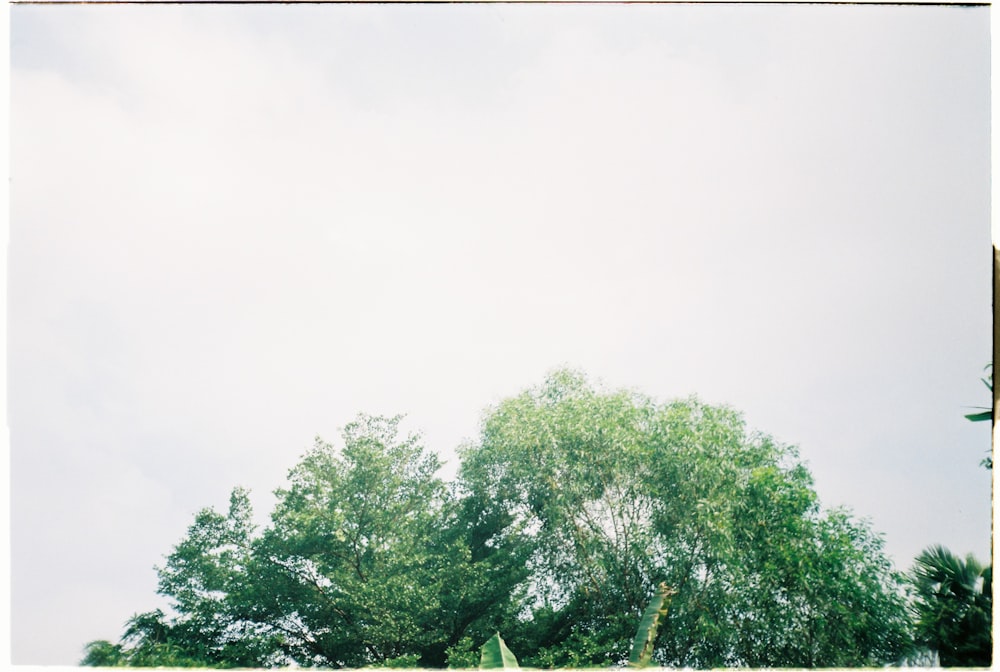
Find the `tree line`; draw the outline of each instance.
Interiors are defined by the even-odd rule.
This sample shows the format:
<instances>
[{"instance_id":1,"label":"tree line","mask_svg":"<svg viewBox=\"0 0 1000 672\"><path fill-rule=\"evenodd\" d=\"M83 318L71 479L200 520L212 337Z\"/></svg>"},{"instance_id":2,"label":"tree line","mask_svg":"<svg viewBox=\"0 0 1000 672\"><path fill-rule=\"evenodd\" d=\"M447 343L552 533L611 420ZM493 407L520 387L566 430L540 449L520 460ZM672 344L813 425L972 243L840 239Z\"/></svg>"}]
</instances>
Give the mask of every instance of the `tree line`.
<instances>
[{"instance_id":1,"label":"tree line","mask_svg":"<svg viewBox=\"0 0 1000 672\"><path fill-rule=\"evenodd\" d=\"M939 546L924 552L908 575L895 570L884 551L882 537L847 510L821 508L809 473L793 448L747 428L739 412L690 398L663 403L632 391L596 389L581 373L564 370L486 412L478 438L459 448L460 469L451 483L437 476L442 463L416 436L400 436L399 419L362 415L345 427L339 449L320 439L291 470L266 527L256 528L247 491L235 488L227 512L203 509L158 570L158 593L170 599L171 613L155 610L131 617L119 642L95 641L85 647L84 665L236 667L314 666L329 667L476 667L481 645L499 631L522 663L535 668L623 665L640 618L659 585L672 590L672 603L655 636L653 662L670 667L859 667L934 659L945 665L990 664L991 573L970 557L961 561Z\"/></svg>"}]
</instances>

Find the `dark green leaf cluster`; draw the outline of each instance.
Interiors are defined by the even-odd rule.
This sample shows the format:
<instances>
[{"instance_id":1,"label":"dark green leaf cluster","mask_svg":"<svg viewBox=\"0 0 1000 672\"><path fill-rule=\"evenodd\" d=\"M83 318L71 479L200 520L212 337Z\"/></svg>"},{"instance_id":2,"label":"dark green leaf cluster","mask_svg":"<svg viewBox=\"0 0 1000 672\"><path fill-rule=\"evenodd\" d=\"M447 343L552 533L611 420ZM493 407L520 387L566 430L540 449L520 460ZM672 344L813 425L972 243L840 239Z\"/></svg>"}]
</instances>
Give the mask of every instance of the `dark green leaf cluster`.
<instances>
[{"instance_id":1,"label":"dark green leaf cluster","mask_svg":"<svg viewBox=\"0 0 1000 672\"><path fill-rule=\"evenodd\" d=\"M983 567L971 554L963 560L941 546L932 546L921 553L916 560L911 575L914 597L912 605L918 643L937 654L938 662L943 666L990 666L992 658L991 622L992 618L992 566Z\"/></svg>"},{"instance_id":2,"label":"dark green leaf cluster","mask_svg":"<svg viewBox=\"0 0 1000 672\"><path fill-rule=\"evenodd\" d=\"M459 477L449 485L438 478L439 460L414 437L399 437L398 419L363 416L345 428L340 449L320 440L291 471L266 528L255 531L246 491L234 490L227 514L203 510L159 570L161 594L171 599L175 616L154 612L134 617L120 643L92 642L83 664L230 667L310 666L467 667L479 664L479 647L499 630L524 664L536 667L624 664L645 607L661 583L676 591L656 631L652 662L672 666L861 666L896 662L911 651L910 621L898 576L883 553L881 537L843 511L820 511L810 476L791 448L748 432L739 413L690 399L661 404L635 393L597 391L578 373L560 370L539 387L502 402L486 414L479 439L462 447Z\"/></svg>"}]
</instances>

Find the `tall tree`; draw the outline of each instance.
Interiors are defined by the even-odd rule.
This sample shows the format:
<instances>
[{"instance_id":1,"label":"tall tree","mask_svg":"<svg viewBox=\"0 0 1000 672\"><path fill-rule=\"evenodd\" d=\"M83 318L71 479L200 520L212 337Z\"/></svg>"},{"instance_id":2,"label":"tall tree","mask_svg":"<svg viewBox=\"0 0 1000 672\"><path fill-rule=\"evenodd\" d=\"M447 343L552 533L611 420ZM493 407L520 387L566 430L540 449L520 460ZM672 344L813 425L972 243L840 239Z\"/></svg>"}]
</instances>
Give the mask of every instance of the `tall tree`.
<instances>
[{"instance_id":1,"label":"tall tree","mask_svg":"<svg viewBox=\"0 0 1000 672\"><path fill-rule=\"evenodd\" d=\"M877 536L843 512L821 513L808 473L791 448L747 431L739 413L690 399L661 405L635 392L597 392L580 374L561 370L537 388L501 403L486 417L479 443L464 448L461 478L466 487L510 519L523 543L533 549L528 583L533 619L507 639L527 664L547 665L620 663L627 659L627 647L644 606L660 581L677 591L657 640L655 659L663 665L701 667L736 665L865 665L896 661L908 650L907 618L899 584Z\"/></svg>"},{"instance_id":2,"label":"tall tree","mask_svg":"<svg viewBox=\"0 0 1000 672\"><path fill-rule=\"evenodd\" d=\"M435 635L426 628L438 611L445 551L432 546L434 534L440 520L445 493L444 483L435 475L440 465L436 456L425 451L414 436L398 438L398 418L361 417L344 429L344 446L341 451L320 440L289 475L290 487L277 491L278 501L270 526L256 545L257 569L269 589L260 596L258 617L284 631L299 663L358 667L416 654Z\"/></svg>"},{"instance_id":3,"label":"tall tree","mask_svg":"<svg viewBox=\"0 0 1000 672\"><path fill-rule=\"evenodd\" d=\"M282 629L298 663L356 667L386 663L444 666L451 651L471 648L470 636L481 637L515 618L514 589L525 573L522 554L503 534L503 517L498 518L471 495L461 499L438 478L439 458L424 449L417 436L398 437L399 418L362 416L344 429L344 447L339 451L321 440L289 474L290 487L279 491L272 523L255 546L256 571L268 590L259 592L257 620Z\"/></svg>"},{"instance_id":4,"label":"tall tree","mask_svg":"<svg viewBox=\"0 0 1000 672\"><path fill-rule=\"evenodd\" d=\"M171 599L173 607L178 614L174 628L187 635L183 642L192 656L214 665L246 667L260 666L284 661L279 644L281 635L271 627L254 622L254 601L260 588L251 573L255 527L248 491L237 487L231 494L228 512L222 515L210 508L198 512L185 537L167 558L166 564L158 569L159 593Z\"/></svg>"}]
</instances>

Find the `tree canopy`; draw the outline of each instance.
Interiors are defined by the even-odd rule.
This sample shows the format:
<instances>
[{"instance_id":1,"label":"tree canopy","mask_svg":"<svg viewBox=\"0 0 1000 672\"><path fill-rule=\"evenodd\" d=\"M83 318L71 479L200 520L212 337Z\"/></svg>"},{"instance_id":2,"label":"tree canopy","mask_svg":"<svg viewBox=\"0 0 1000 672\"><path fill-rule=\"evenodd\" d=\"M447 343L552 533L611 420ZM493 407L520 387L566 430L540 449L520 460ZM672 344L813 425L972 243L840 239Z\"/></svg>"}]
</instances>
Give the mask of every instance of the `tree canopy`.
<instances>
[{"instance_id":1,"label":"tree canopy","mask_svg":"<svg viewBox=\"0 0 1000 672\"><path fill-rule=\"evenodd\" d=\"M635 392L596 392L579 373L559 372L538 388L503 402L486 417L480 441L463 449L461 484L508 517L523 546L532 549L527 607L532 615L507 640L523 661L540 666L614 664L626 661L633 631L646 603L662 581L677 592L658 638L654 659L667 666L856 666L896 661L908 651L908 624L899 577L883 553L881 538L843 511L820 512L810 476L792 448L748 431L738 412L689 399L660 404Z\"/></svg>"},{"instance_id":2,"label":"tree canopy","mask_svg":"<svg viewBox=\"0 0 1000 672\"><path fill-rule=\"evenodd\" d=\"M340 448L319 439L290 472L266 527L255 530L247 492L235 488L226 514L203 509L159 570L159 592L170 599L174 613L150 612L132 618L120 643L88 643L84 665L255 667L286 665L337 667L384 666L475 667L480 646L499 631L523 665L541 667L625 664L645 607L657 591L670 590L671 602L656 630L651 659L661 665L703 668L723 666L867 666L898 662L913 651L912 626L900 576L885 556L881 536L844 509L822 510L809 473L793 448L747 428L740 413L691 398L662 403L632 391L600 391L574 371L557 371L541 385L499 403L485 413L479 436L460 448L460 471L452 483L439 478L440 460L415 436L399 436L399 418L362 416L344 428Z\"/></svg>"}]
</instances>

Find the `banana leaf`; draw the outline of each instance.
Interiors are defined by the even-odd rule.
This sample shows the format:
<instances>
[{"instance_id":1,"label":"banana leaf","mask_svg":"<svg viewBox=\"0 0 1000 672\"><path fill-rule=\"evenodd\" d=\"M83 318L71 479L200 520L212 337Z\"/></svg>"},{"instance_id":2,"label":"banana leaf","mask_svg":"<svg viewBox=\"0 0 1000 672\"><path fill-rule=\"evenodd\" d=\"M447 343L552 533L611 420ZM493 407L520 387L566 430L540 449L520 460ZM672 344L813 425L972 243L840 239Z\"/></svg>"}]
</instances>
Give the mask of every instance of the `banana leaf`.
<instances>
[{"instance_id":1,"label":"banana leaf","mask_svg":"<svg viewBox=\"0 0 1000 672\"><path fill-rule=\"evenodd\" d=\"M639 668L648 666L652 656L653 646L659 625L660 619L666 616L672 596L677 592L662 582L658 590L647 607L638 627L629 659L629 667Z\"/></svg>"},{"instance_id":2,"label":"banana leaf","mask_svg":"<svg viewBox=\"0 0 1000 672\"><path fill-rule=\"evenodd\" d=\"M505 643L498 632L481 647L481 659L479 669L520 669L518 662L515 656L507 647Z\"/></svg>"}]
</instances>

